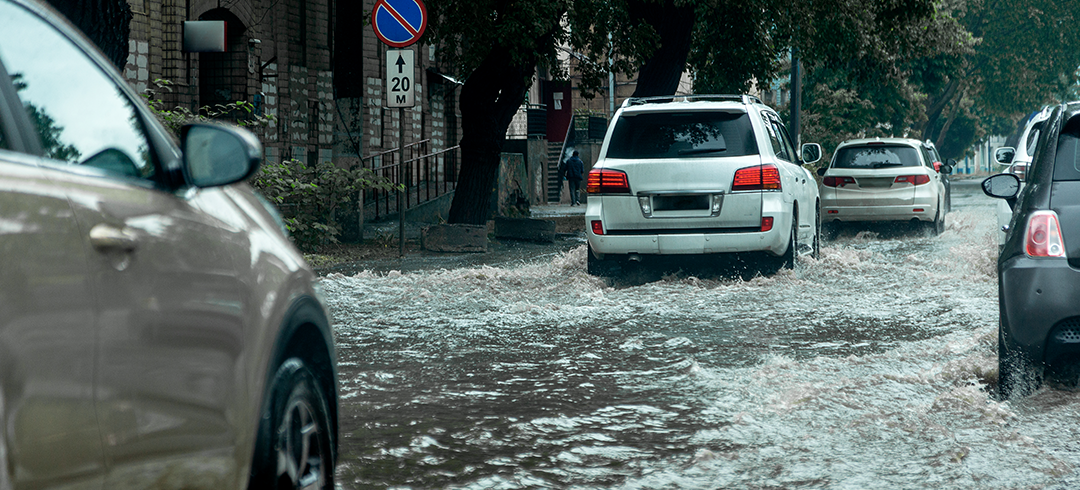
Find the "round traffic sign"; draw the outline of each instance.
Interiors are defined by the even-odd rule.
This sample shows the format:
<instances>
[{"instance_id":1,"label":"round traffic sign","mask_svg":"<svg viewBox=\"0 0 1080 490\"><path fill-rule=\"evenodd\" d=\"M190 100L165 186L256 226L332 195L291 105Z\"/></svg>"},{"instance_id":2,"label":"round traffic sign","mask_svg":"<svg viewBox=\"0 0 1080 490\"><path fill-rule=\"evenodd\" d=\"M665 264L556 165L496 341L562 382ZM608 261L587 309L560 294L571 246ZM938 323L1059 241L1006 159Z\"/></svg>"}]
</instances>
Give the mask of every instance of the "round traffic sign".
<instances>
[{"instance_id":1,"label":"round traffic sign","mask_svg":"<svg viewBox=\"0 0 1080 490\"><path fill-rule=\"evenodd\" d=\"M384 43L395 48L406 47L418 41L426 28L427 20L426 8L421 0L378 0L372 12L372 23L376 36Z\"/></svg>"}]
</instances>

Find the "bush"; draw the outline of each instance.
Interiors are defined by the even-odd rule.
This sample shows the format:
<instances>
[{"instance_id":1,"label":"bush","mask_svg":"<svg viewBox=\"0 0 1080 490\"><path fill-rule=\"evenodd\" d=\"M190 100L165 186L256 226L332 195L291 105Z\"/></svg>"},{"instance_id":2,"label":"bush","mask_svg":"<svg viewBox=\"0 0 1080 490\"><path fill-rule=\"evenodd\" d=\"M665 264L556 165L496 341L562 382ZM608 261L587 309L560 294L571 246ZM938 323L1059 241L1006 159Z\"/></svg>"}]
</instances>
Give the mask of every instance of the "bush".
<instances>
[{"instance_id":1,"label":"bush","mask_svg":"<svg viewBox=\"0 0 1080 490\"><path fill-rule=\"evenodd\" d=\"M297 160L289 160L278 164L264 164L251 183L258 190L280 210L286 225L295 243L304 251L313 251L321 245L337 243L341 231L338 224L338 212L357 205L360 191L366 189L400 190L401 186L376 175L368 168L343 169L327 161L310 167Z\"/></svg>"}]
</instances>

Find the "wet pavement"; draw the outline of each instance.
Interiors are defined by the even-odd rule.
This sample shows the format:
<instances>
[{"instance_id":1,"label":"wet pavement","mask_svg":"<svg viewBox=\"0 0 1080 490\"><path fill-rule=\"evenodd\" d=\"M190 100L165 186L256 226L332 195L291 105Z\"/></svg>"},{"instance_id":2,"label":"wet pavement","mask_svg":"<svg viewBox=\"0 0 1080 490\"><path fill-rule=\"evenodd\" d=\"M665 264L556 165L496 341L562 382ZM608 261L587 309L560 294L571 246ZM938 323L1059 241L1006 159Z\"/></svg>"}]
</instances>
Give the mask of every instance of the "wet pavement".
<instances>
[{"instance_id":1,"label":"wet pavement","mask_svg":"<svg viewBox=\"0 0 1080 490\"><path fill-rule=\"evenodd\" d=\"M954 184L954 207L942 236L848 228L823 248L821 259L804 258L795 270L748 280L667 274L653 280L611 283L585 274L585 246L566 239L564 251L513 247L472 264L377 270L328 275L324 283L336 328L340 370L342 450L337 473L339 489L396 488L720 489L1073 488L1080 486L1080 393L1046 387L1029 398L1002 403L995 399L997 298L994 203L979 192L975 181Z\"/></svg>"}]
</instances>

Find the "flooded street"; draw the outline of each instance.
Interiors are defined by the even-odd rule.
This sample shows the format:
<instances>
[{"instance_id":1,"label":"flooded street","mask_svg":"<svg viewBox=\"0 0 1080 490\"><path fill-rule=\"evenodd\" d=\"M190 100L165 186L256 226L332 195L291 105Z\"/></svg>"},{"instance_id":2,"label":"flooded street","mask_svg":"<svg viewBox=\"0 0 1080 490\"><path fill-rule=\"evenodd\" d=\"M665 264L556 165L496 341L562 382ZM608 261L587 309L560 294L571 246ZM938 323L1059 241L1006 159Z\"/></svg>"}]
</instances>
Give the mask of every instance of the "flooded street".
<instances>
[{"instance_id":1,"label":"flooded street","mask_svg":"<svg viewBox=\"0 0 1080 490\"><path fill-rule=\"evenodd\" d=\"M989 391L996 377L997 300L994 202L979 191L976 180L953 184L953 210L941 237L848 230L826 244L819 260L805 258L796 270L747 281L675 275L651 282L610 285L585 273L585 245L511 266L333 274L324 281L337 332L342 408L338 488L452 488L475 489L558 488L711 489L1077 488L1080 484L1080 394L1045 388L1030 398L1000 404Z\"/></svg>"}]
</instances>

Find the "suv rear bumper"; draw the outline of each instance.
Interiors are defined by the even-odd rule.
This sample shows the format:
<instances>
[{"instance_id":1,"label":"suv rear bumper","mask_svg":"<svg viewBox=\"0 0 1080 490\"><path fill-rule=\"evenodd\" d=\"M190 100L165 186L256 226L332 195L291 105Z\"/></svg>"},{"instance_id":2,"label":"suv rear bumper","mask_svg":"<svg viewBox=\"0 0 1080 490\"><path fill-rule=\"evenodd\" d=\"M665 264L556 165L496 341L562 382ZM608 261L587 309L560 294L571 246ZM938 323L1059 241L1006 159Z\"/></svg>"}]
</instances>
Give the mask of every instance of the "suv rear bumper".
<instances>
[{"instance_id":1,"label":"suv rear bumper","mask_svg":"<svg viewBox=\"0 0 1080 490\"><path fill-rule=\"evenodd\" d=\"M599 257L606 255L693 255L750 252L767 252L779 256L787 251L791 222L790 215L774 217L773 228L765 232L757 230L735 229L713 233L680 233L676 230L665 230L661 232L646 230L629 231L624 229L613 234L596 235L591 228L591 223L600 217L586 215L586 237L593 251Z\"/></svg>"},{"instance_id":2,"label":"suv rear bumper","mask_svg":"<svg viewBox=\"0 0 1080 490\"><path fill-rule=\"evenodd\" d=\"M1080 290L1080 271L1070 267L1066 259L1035 259L1022 255L1007 260L1002 266L999 281L999 299L1001 318L1002 338L1008 343L1010 348L1019 348L1031 361L1052 363L1064 357L1080 355L1080 340L1070 335L1056 335L1055 330L1069 329L1071 324L1080 316L1080 302L1075 301Z\"/></svg>"},{"instance_id":3,"label":"suv rear bumper","mask_svg":"<svg viewBox=\"0 0 1080 490\"><path fill-rule=\"evenodd\" d=\"M854 222L873 221L909 221L913 219L930 222L934 220L938 208L932 204L912 204L881 206L843 206L827 205L823 200L821 210L822 218L825 222L832 221ZM923 209L923 212L916 212L915 209Z\"/></svg>"}]
</instances>

